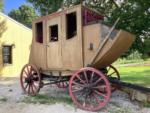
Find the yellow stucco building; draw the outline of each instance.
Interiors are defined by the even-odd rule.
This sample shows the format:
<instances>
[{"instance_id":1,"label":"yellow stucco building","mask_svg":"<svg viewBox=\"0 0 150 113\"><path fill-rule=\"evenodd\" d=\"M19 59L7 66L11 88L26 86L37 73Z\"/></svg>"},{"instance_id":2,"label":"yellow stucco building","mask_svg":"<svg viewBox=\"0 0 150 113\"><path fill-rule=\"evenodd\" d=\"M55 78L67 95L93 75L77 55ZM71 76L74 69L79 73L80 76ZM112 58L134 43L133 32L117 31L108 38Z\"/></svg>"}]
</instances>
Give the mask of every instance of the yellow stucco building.
<instances>
[{"instance_id":1,"label":"yellow stucco building","mask_svg":"<svg viewBox=\"0 0 150 113\"><path fill-rule=\"evenodd\" d=\"M0 12L0 76L10 77L14 77L19 76L19 74L24 64L28 63L30 51L32 39L32 30L28 28L4 14Z\"/></svg>"}]
</instances>

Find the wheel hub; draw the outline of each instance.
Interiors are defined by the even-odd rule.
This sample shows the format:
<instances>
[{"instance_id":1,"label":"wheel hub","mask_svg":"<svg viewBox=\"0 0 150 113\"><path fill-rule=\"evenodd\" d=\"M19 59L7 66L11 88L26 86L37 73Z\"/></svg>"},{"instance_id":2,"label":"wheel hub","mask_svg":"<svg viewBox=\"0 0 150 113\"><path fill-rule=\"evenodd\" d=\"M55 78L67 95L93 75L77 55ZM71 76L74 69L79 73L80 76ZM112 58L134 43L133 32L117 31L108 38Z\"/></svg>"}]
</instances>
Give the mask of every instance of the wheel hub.
<instances>
[{"instance_id":1,"label":"wheel hub","mask_svg":"<svg viewBox=\"0 0 150 113\"><path fill-rule=\"evenodd\" d=\"M29 78L28 76L25 80L26 83L32 83L33 79L33 77L31 75Z\"/></svg>"},{"instance_id":2,"label":"wheel hub","mask_svg":"<svg viewBox=\"0 0 150 113\"><path fill-rule=\"evenodd\" d=\"M84 93L88 95L92 94L93 90L92 86L89 84L85 85L85 87L83 88L83 92L86 92Z\"/></svg>"}]
</instances>

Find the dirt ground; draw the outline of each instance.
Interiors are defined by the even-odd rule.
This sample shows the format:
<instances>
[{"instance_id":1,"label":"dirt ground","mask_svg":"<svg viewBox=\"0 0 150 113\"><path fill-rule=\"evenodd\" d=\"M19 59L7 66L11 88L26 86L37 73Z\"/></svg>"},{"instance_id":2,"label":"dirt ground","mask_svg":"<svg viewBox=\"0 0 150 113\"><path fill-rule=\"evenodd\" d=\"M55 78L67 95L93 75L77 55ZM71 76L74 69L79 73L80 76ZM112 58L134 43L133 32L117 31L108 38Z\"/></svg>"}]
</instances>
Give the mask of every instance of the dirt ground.
<instances>
[{"instance_id":1,"label":"dirt ground","mask_svg":"<svg viewBox=\"0 0 150 113\"><path fill-rule=\"evenodd\" d=\"M44 104L36 103L38 104L29 103L25 103L22 101L21 100L26 97L26 96L22 94L21 89L19 83L19 79L15 78L16 79L0 78L0 113L91 113L93 112L84 111L80 109L76 108L76 106L74 105L72 106L65 103L57 103L52 105ZM126 93L119 91L117 91L113 93L109 103L106 107L95 113L150 113L150 108L146 108L142 107L140 103L131 101L129 97ZM67 90L58 89L57 87L52 87L46 86L48 87L44 87L40 92L41 94L50 95L48 94L53 95L57 97L60 97L65 95L69 96Z\"/></svg>"}]
</instances>

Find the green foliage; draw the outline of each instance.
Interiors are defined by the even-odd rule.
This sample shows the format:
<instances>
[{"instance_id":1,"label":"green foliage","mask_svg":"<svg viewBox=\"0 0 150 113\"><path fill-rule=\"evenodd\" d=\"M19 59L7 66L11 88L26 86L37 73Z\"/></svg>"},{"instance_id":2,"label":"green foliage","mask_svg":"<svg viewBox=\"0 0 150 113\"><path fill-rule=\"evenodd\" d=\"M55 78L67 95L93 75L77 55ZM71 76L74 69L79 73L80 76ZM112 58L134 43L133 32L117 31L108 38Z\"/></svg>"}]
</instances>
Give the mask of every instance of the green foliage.
<instances>
[{"instance_id":1,"label":"green foliage","mask_svg":"<svg viewBox=\"0 0 150 113\"><path fill-rule=\"evenodd\" d=\"M148 38L144 40L144 53L150 53L150 37L148 40Z\"/></svg>"},{"instance_id":2,"label":"green foliage","mask_svg":"<svg viewBox=\"0 0 150 113\"><path fill-rule=\"evenodd\" d=\"M133 50L137 50L141 53L144 53L145 45L144 47L143 39L145 39L150 38L149 32L150 30L150 12L148 11L150 7L150 1L148 0L125 0L124 4L123 2L121 6L122 7L119 7L115 8L108 19L109 24L110 23L114 23L114 22L119 16L121 19L117 27L123 29L132 33L135 34L136 37L135 42L132 47L132 50L130 50L130 54L132 51Z\"/></svg>"},{"instance_id":3,"label":"green foliage","mask_svg":"<svg viewBox=\"0 0 150 113\"><path fill-rule=\"evenodd\" d=\"M3 5L4 7L3 0L0 0L0 10L2 13L3 9Z\"/></svg>"},{"instance_id":4,"label":"green foliage","mask_svg":"<svg viewBox=\"0 0 150 113\"><path fill-rule=\"evenodd\" d=\"M25 25L26 25L26 26L31 28L32 24L32 21L36 18L38 17L34 9L31 7L27 5L23 5L18 8L20 9L13 10L8 14L9 16L21 23Z\"/></svg>"},{"instance_id":5,"label":"green foliage","mask_svg":"<svg viewBox=\"0 0 150 113\"><path fill-rule=\"evenodd\" d=\"M150 61L145 61L142 59L138 59L128 60L125 58L120 58L113 64L118 65L125 64L129 65L127 64L134 64L136 63L141 64L145 64L143 63L148 62Z\"/></svg>"},{"instance_id":6,"label":"green foliage","mask_svg":"<svg viewBox=\"0 0 150 113\"><path fill-rule=\"evenodd\" d=\"M34 7L42 16L45 15L49 14L56 11L60 8L61 8L63 1L64 0L26 0L31 3Z\"/></svg>"},{"instance_id":7,"label":"green foliage","mask_svg":"<svg viewBox=\"0 0 150 113\"><path fill-rule=\"evenodd\" d=\"M71 6L72 5L76 5L80 4L82 0L64 0L63 5L67 7Z\"/></svg>"},{"instance_id":8,"label":"green foliage","mask_svg":"<svg viewBox=\"0 0 150 113\"><path fill-rule=\"evenodd\" d=\"M114 9L118 7L118 6L114 0L88 0L85 2L87 6L94 9L103 14L108 18L111 13L112 13Z\"/></svg>"},{"instance_id":9,"label":"green foliage","mask_svg":"<svg viewBox=\"0 0 150 113\"><path fill-rule=\"evenodd\" d=\"M126 59L127 60L140 60L142 58L142 54L137 51L134 51L134 52L127 56Z\"/></svg>"},{"instance_id":10,"label":"green foliage","mask_svg":"<svg viewBox=\"0 0 150 113\"><path fill-rule=\"evenodd\" d=\"M124 56L120 58L116 61L113 63L116 65L124 64L128 64L135 65L133 64L137 63L141 65L146 64L150 64L150 58L148 56L144 55L141 53L137 51L133 51L132 53L127 56Z\"/></svg>"}]
</instances>

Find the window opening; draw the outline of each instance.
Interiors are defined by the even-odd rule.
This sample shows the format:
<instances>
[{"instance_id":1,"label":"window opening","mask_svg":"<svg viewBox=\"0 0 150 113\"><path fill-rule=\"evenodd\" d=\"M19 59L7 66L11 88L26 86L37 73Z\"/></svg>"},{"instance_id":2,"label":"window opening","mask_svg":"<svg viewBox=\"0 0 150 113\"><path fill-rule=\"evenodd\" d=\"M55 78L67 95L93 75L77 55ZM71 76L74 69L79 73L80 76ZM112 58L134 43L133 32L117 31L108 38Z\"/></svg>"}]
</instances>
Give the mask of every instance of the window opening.
<instances>
[{"instance_id":1,"label":"window opening","mask_svg":"<svg viewBox=\"0 0 150 113\"><path fill-rule=\"evenodd\" d=\"M103 21L104 19L103 15L101 15L96 12L86 8L84 8L83 11L82 16L83 14L83 25L87 25L96 23L100 21Z\"/></svg>"},{"instance_id":2,"label":"window opening","mask_svg":"<svg viewBox=\"0 0 150 113\"><path fill-rule=\"evenodd\" d=\"M58 25L54 25L49 27L50 41L53 42L58 41Z\"/></svg>"},{"instance_id":3,"label":"window opening","mask_svg":"<svg viewBox=\"0 0 150 113\"><path fill-rule=\"evenodd\" d=\"M43 43L43 23L41 22L37 23L36 24L36 41L40 43Z\"/></svg>"},{"instance_id":4,"label":"window opening","mask_svg":"<svg viewBox=\"0 0 150 113\"><path fill-rule=\"evenodd\" d=\"M76 12L72 12L74 13L67 14L66 17L66 24L67 30L66 28L67 32L67 39L69 39L75 36L76 34L77 36L77 21Z\"/></svg>"}]
</instances>

